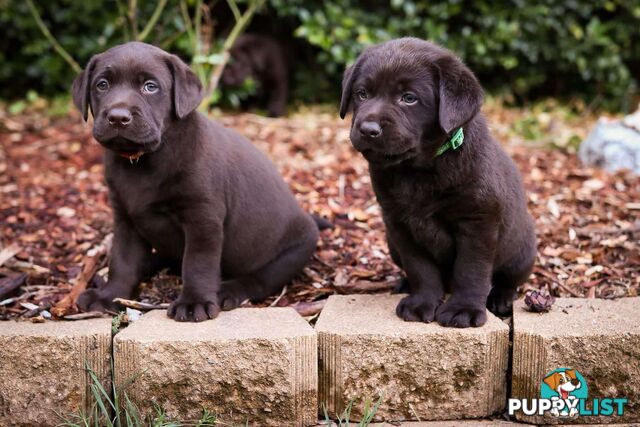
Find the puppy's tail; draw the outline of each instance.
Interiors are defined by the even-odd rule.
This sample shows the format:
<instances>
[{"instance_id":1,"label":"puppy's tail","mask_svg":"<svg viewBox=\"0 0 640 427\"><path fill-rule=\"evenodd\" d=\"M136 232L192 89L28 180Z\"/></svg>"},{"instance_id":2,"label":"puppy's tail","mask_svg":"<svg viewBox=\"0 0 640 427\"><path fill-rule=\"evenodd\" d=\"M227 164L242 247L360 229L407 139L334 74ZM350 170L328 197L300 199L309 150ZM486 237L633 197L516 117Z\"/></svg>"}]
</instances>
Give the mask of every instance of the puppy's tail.
<instances>
[{"instance_id":1,"label":"puppy's tail","mask_svg":"<svg viewBox=\"0 0 640 427\"><path fill-rule=\"evenodd\" d=\"M335 227L332 223L325 219L317 215L313 214L311 216L319 230L321 231L327 229L332 229Z\"/></svg>"}]
</instances>

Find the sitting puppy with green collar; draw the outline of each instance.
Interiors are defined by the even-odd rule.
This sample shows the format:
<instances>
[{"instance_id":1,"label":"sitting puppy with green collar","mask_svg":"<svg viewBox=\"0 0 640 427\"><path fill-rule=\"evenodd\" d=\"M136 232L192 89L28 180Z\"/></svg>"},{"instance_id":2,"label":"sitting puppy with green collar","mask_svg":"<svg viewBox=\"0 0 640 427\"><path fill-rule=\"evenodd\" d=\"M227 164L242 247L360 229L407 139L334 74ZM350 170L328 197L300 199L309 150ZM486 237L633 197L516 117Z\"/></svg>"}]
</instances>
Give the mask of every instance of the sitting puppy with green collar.
<instances>
[{"instance_id":1,"label":"sitting puppy with green collar","mask_svg":"<svg viewBox=\"0 0 640 427\"><path fill-rule=\"evenodd\" d=\"M352 108L353 116L350 138L353 145L368 160L373 188L382 210L390 253L395 263L404 270L409 294L398 305L396 314L408 321L437 322L445 326L461 327L480 326L486 322L486 308L502 316L509 313L517 289L530 275L536 255L536 241L532 219L528 212L520 175L514 163L491 136L481 110L483 92L475 76L454 54L431 43L414 38L402 38L367 48L344 73L340 111L341 118ZM445 301L447 291L452 295Z\"/></svg>"}]
</instances>

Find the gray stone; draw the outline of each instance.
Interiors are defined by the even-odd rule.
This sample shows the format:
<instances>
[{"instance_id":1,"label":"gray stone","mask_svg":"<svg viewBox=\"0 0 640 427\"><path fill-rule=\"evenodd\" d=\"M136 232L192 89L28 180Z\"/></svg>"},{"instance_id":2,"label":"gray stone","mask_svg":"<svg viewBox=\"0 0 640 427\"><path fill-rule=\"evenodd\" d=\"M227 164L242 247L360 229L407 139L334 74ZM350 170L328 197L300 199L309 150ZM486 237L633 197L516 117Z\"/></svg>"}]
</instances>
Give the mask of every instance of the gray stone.
<instances>
[{"instance_id":1,"label":"gray stone","mask_svg":"<svg viewBox=\"0 0 640 427\"><path fill-rule=\"evenodd\" d=\"M67 417L72 414L89 413L95 402L92 397L90 386L92 382L87 366L94 371L105 389L109 390L111 386L110 358L111 354L111 319L94 319L72 322L47 322L39 324L26 322L0 322L0 426L55 426L61 423L61 416Z\"/></svg>"},{"instance_id":2,"label":"gray stone","mask_svg":"<svg viewBox=\"0 0 640 427\"><path fill-rule=\"evenodd\" d=\"M527 416L521 413L515 415L520 420L540 424L572 423L605 423L640 422L640 297L615 300L564 298L557 299L550 313L533 313L526 311L522 299L514 304L514 326L512 396L516 398L539 398L541 383L547 374L557 368L572 368L581 373L588 384L588 401L594 398L628 398L629 402L623 417L601 417L585 416L557 418L549 414L542 416Z\"/></svg>"},{"instance_id":3,"label":"gray stone","mask_svg":"<svg viewBox=\"0 0 640 427\"><path fill-rule=\"evenodd\" d=\"M640 131L621 122L613 122L600 120L595 126L587 138L581 144L579 151L579 158L586 165L600 167L610 172L614 172L621 169L628 169L640 175Z\"/></svg>"},{"instance_id":4,"label":"gray stone","mask_svg":"<svg viewBox=\"0 0 640 427\"><path fill-rule=\"evenodd\" d=\"M114 344L115 379L118 390L124 390L143 415L153 414L155 405L164 409L169 417L180 420L194 420L201 416L203 409L215 414L223 423L269 425L308 425L317 423L317 341L315 333L308 323L291 308L242 308L220 313L216 319L199 323L180 323L167 318L165 311L152 311L115 336Z\"/></svg>"},{"instance_id":5,"label":"gray stone","mask_svg":"<svg viewBox=\"0 0 640 427\"><path fill-rule=\"evenodd\" d=\"M325 405L332 416L340 415L350 401L354 400L352 419L362 418L363 399L375 400L382 394L383 400L375 418L387 421L408 420L437 420L485 417L503 409L506 401L506 374L508 358L509 327L489 312L487 324L480 328L459 329L442 327L434 323L405 322L396 316L395 307L403 295L330 296L316 324L319 343L319 387L320 403Z\"/></svg>"}]
</instances>

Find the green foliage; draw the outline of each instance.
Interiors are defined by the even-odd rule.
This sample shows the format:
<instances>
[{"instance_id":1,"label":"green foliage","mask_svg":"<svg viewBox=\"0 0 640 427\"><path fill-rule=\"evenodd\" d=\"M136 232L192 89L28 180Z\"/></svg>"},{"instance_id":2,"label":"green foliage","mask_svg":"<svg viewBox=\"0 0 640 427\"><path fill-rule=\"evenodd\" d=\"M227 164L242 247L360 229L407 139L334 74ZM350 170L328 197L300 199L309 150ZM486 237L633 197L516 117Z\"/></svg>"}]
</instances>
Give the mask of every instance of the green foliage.
<instances>
[{"instance_id":1,"label":"green foliage","mask_svg":"<svg viewBox=\"0 0 640 427\"><path fill-rule=\"evenodd\" d=\"M32 88L47 96L68 92L75 73L71 69L64 59L57 54L38 28L25 2L10 0L0 0L0 26L2 33L0 40L0 98L22 97L28 88ZM130 24L126 18L126 0L81 1L67 0L53 0L45 2L34 2L44 23L66 51L71 53L75 60L83 66L93 54L104 50L111 46L132 39ZM179 14L177 1L172 1L165 9L163 14L146 41L176 50L188 46L188 42L179 38L186 38L181 20L176 18ZM140 0L137 21L142 24L146 23L155 10L156 2Z\"/></svg>"},{"instance_id":2,"label":"green foliage","mask_svg":"<svg viewBox=\"0 0 640 427\"><path fill-rule=\"evenodd\" d=\"M301 23L295 34L323 50L318 58L330 76L338 73L368 45L400 36L413 36L431 40L453 50L478 74L485 85L495 89L504 89L519 97L548 93L559 95L575 92L612 99L619 109L636 88L638 75L632 77L630 67L640 64L640 0L498 0L465 1L461 0L413 1L394 0L373 2L364 0L271 0L272 5L283 15L295 15Z\"/></svg>"},{"instance_id":3,"label":"green foliage","mask_svg":"<svg viewBox=\"0 0 640 427\"><path fill-rule=\"evenodd\" d=\"M363 413L360 421L355 425L358 427L367 427L372 423L379 408L383 401L383 395L380 395L377 401L374 403L369 399L365 399L364 402ZM351 422L350 419L355 399L351 399L346 406L342 414L338 416L336 421L337 427L349 427ZM334 425L328 414L327 407L323 403L323 412L326 424L329 427Z\"/></svg>"},{"instance_id":4,"label":"green foliage","mask_svg":"<svg viewBox=\"0 0 640 427\"><path fill-rule=\"evenodd\" d=\"M170 419L162 408L154 403L155 416L145 419L140 416L138 409L128 396L126 390L116 390L115 385L110 392L106 389L93 369L86 363L85 368L91 379L90 386L94 403L88 414L83 411L66 415L58 414L61 419L60 427L184 427L188 426L203 427L211 427L219 425L216 415L204 409L199 420L179 422ZM135 378L133 378L124 383L126 388Z\"/></svg>"},{"instance_id":5,"label":"green foliage","mask_svg":"<svg viewBox=\"0 0 640 427\"><path fill-rule=\"evenodd\" d=\"M636 93L640 69L640 0L480 0L476 1L454 0L268 0L268 7L259 12L271 20L281 18L294 19L299 23L293 35L315 46L317 66L305 64L305 60L294 62L295 96L304 101L336 100L342 70L368 45L400 36L414 36L434 41L456 52L479 76L483 84L490 89L515 95L516 99L534 98L540 95L561 96L579 94L597 102L607 101L610 108L625 109L632 95ZM74 74L67 63L57 54L39 30L24 1L0 0L0 25L4 34L0 39L0 98L23 98L29 88L47 96L68 92ZM64 48L83 66L95 52L133 38L132 24L127 14L128 0L52 0L48 2L35 2L44 23ZM190 59L196 53L185 22L180 0L169 0L146 40ZM154 14L158 2L138 0L137 31L141 31ZM235 105L249 92L247 87L228 93L224 90L216 95L223 104ZM194 57L196 67L212 67L222 59L218 54L208 54ZM200 0L182 0L192 13ZM203 1L211 7L215 2Z\"/></svg>"}]
</instances>

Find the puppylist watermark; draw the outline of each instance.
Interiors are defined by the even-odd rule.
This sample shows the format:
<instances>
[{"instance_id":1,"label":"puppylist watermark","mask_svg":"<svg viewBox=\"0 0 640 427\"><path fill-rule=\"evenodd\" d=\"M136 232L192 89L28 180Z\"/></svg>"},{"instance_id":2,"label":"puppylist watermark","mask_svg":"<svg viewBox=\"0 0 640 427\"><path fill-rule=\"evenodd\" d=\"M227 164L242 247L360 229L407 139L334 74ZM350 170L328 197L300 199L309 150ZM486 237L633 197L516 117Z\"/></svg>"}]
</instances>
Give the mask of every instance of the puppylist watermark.
<instances>
[{"instance_id":1,"label":"puppylist watermark","mask_svg":"<svg viewBox=\"0 0 640 427\"><path fill-rule=\"evenodd\" d=\"M510 398L508 402L508 413L512 416L519 412L529 416L542 416L548 413L556 417L601 416L623 416L628 401L627 397L601 398L588 399L588 386L584 377L576 369L562 368L557 368L546 375L543 379L540 386L540 398L534 399L522 399Z\"/></svg>"}]
</instances>

